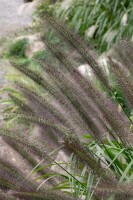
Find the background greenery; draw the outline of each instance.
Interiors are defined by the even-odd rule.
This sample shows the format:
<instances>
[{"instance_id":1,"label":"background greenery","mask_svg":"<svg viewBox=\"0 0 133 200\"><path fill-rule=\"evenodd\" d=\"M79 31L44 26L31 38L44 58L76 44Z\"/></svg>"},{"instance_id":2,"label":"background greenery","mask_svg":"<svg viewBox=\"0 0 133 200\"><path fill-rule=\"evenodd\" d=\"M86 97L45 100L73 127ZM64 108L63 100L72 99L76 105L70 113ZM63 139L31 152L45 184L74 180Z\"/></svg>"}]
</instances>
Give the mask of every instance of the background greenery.
<instances>
[{"instance_id":1,"label":"background greenery","mask_svg":"<svg viewBox=\"0 0 133 200\"><path fill-rule=\"evenodd\" d=\"M73 29L86 39L87 42L91 42L98 52L102 53L110 49L114 43L118 42L122 38L132 38L133 28L132 24L133 18L133 2L126 0L118 1L120 0L89 0L91 1L85 0L72 0L65 4L61 1L57 1L55 4L51 4L50 1L44 2L39 8L38 6L37 15L45 15L46 13L59 19L65 22L69 27Z\"/></svg>"}]
</instances>

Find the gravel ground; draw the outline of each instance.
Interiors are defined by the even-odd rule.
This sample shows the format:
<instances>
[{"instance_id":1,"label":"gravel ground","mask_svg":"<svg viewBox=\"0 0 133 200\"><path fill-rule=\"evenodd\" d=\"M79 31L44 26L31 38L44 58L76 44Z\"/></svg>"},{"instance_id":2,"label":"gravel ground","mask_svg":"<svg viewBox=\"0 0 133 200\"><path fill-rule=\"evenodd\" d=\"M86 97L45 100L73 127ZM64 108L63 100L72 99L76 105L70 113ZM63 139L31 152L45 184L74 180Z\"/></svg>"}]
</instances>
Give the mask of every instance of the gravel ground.
<instances>
[{"instance_id":1,"label":"gravel ground","mask_svg":"<svg viewBox=\"0 0 133 200\"><path fill-rule=\"evenodd\" d=\"M20 15L19 12L20 8L24 2L23 0L0 0L0 36L7 36L11 33L15 32L16 30L29 25L31 22L31 16L28 15L28 13L23 13L23 15Z\"/></svg>"}]
</instances>

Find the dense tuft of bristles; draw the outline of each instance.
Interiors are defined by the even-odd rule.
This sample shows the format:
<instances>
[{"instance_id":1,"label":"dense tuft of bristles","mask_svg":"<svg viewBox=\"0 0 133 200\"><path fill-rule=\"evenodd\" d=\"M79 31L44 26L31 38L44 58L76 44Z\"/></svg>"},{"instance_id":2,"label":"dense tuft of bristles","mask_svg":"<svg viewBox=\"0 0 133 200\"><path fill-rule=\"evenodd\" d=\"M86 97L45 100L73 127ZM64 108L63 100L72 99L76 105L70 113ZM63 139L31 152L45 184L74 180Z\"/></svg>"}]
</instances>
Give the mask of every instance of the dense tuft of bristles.
<instances>
[{"instance_id":1,"label":"dense tuft of bristles","mask_svg":"<svg viewBox=\"0 0 133 200\"><path fill-rule=\"evenodd\" d=\"M98 144L102 144L107 152L104 142L107 135L116 142L118 146L122 146L127 149L132 147L132 140L130 126L132 123L130 117L115 94L106 74L98 62L95 54L91 48L87 47L81 39L79 40L75 33L68 29L61 23L47 17L47 23L53 27L61 36L84 60L91 68L95 76L104 88L105 92L101 92L95 85L92 80L83 77L79 72L76 65L61 49L48 41L46 37L42 36L42 39L54 56L60 63L58 67L51 66L43 60L38 61L39 70L33 70L27 66L23 66L20 62L12 61L13 66L36 84L36 88L32 88L21 82L16 82L16 86L19 92L25 97L25 101L21 100L13 94L9 94L11 98L19 108L19 111L8 114L4 116L7 119L17 116L17 118L35 123L42 127L43 133L43 141L38 141L23 134L16 133L15 130L8 130L1 127L0 135L23 156L27 159L32 166L36 166L37 160L32 156L35 155L42 159L47 157L50 162L55 162L53 158L49 156L50 150L59 147L63 144L64 151L67 150L69 155L73 153L77 156L81 163L87 166L88 173L91 168L96 177L100 179L100 183L94 190L96 196L100 195L100 198L105 199L111 194L115 195L116 199L129 200L133 195L131 185L119 184L119 178L117 174L114 174L107 169L105 169L92 153L88 151L82 139L83 134L90 135ZM37 185L32 183L25 178L16 168L5 162L1 158L0 163L0 188L4 187L11 190L11 194L1 194L3 200L10 195L10 199L18 198L21 199L44 199L51 200L57 199L66 200L76 199L65 195L62 191L61 193L49 192L43 188L37 193ZM117 61L110 57L109 60L109 67L113 74L131 109L133 108L132 79L133 71L132 67L133 63L133 48L131 43L126 41L122 41L114 48L119 58ZM120 113L118 109L119 104L123 109ZM47 148L46 142L53 148ZM109 95L113 96L116 100L114 101Z\"/></svg>"}]
</instances>

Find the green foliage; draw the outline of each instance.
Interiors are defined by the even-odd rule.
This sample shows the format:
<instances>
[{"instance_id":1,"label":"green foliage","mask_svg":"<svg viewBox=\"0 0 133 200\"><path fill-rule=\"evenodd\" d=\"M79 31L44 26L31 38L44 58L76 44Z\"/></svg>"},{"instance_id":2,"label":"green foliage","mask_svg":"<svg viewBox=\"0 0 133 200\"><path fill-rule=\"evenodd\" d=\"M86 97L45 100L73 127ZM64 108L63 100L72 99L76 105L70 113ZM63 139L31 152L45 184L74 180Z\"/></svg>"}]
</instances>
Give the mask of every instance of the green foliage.
<instances>
[{"instance_id":1,"label":"green foliage","mask_svg":"<svg viewBox=\"0 0 133 200\"><path fill-rule=\"evenodd\" d=\"M94 153L97 158L97 159L101 159L102 162L105 167L106 168L110 168L117 173L120 174L120 179L119 181L120 183L124 181L131 183L132 181L132 176L131 178L132 172L132 159L133 153L132 149L125 149L123 145L119 146L116 142L111 140L108 135L107 140L104 144L105 146L103 146L103 144L98 145L97 143L93 142L91 144L89 143L87 148ZM106 146L106 150L105 149Z\"/></svg>"},{"instance_id":2,"label":"green foliage","mask_svg":"<svg viewBox=\"0 0 133 200\"><path fill-rule=\"evenodd\" d=\"M100 53L109 50L112 45L117 42L122 38L131 38L133 31L132 25L133 15L133 2L125 0L124 1L114 0L104 1L106 0L90 0L92 1L84 0L75 1L77 0L72 0L65 4L62 2L60 3L58 2L54 4L47 3L43 3L38 9L37 14L38 12L41 16L46 14L46 13L52 16L62 20L73 29L86 39L87 42L91 42Z\"/></svg>"},{"instance_id":3,"label":"green foliage","mask_svg":"<svg viewBox=\"0 0 133 200\"><path fill-rule=\"evenodd\" d=\"M25 58L25 50L28 43L28 40L24 38L25 39L20 39L16 41L11 42L9 46L6 54L8 54L5 56L10 57L16 57L14 56L21 58Z\"/></svg>"},{"instance_id":4,"label":"green foliage","mask_svg":"<svg viewBox=\"0 0 133 200\"><path fill-rule=\"evenodd\" d=\"M45 11L52 14L53 8L51 0L46 0L46 1L41 3L38 7L35 13L36 16L39 17L43 14L44 14Z\"/></svg>"},{"instance_id":5,"label":"green foliage","mask_svg":"<svg viewBox=\"0 0 133 200\"><path fill-rule=\"evenodd\" d=\"M45 59L47 55L45 54L48 54L44 51L41 51L34 53L34 59L41 59L39 60Z\"/></svg>"},{"instance_id":6,"label":"green foliage","mask_svg":"<svg viewBox=\"0 0 133 200\"><path fill-rule=\"evenodd\" d=\"M88 174L86 165L83 169L81 169L79 170L81 163L78 162L77 158L73 155L71 155L69 161L66 163L62 163L52 164L52 166L56 165L58 166L62 166L62 168L64 171L62 170L62 174L60 171L60 173L58 172L54 174L48 174L48 177L51 178L56 175L58 177L63 177L63 181L52 188L52 190L61 190L69 194L71 194L77 198L79 199L83 199L82 198L86 200L92 199L93 193L91 189L91 188L94 184L94 176L90 170L89 174ZM44 167L41 168L37 167L39 168L33 170L34 174L35 173L42 170ZM41 179L47 176L45 175L43 176L41 176L37 179ZM67 167L63 168L65 167L61 164L65 164ZM39 187L40 187L43 185L41 184ZM45 167L49 167L50 166L45 166ZM87 178L88 176L88 180Z\"/></svg>"}]
</instances>

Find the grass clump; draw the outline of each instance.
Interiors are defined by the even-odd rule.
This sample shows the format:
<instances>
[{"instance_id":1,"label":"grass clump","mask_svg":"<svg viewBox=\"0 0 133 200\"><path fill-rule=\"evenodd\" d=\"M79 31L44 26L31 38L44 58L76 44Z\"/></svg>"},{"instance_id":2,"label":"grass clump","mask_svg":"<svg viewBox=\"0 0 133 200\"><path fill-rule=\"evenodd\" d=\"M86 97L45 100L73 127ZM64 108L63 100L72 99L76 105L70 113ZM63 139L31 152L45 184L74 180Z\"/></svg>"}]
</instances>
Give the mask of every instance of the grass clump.
<instances>
[{"instance_id":1,"label":"grass clump","mask_svg":"<svg viewBox=\"0 0 133 200\"><path fill-rule=\"evenodd\" d=\"M19 39L10 43L8 47L7 53L6 53L8 58L13 57L25 58L26 57L25 54L25 50L27 46L28 42L29 41L25 38L21 39Z\"/></svg>"},{"instance_id":2,"label":"grass clump","mask_svg":"<svg viewBox=\"0 0 133 200\"><path fill-rule=\"evenodd\" d=\"M13 66L23 75L23 79L14 81L17 92L16 94L9 91L9 96L16 105L17 109L11 112L3 114L4 119L7 120L16 117L22 122L31 122L41 128L41 138L35 138L30 135L20 132L15 129L8 129L2 126L0 130L0 134L18 153L24 157L33 169L29 174L35 173L39 173L37 180L42 180L41 184L37 181L33 182L30 175L28 180L21 172L21 169L17 169L3 159L0 160L0 176L1 180L0 185L0 189L4 185L5 189L11 192L10 197L16 199L45 199L49 200L58 199L86 200L90 199L97 200L126 200L133 199L133 179L132 175L133 171L133 150L132 146L133 142L132 131L132 127L133 123L131 114L121 100L120 95L122 94L131 111L133 108L133 97L132 93L133 87L133 82L132 78L133 72L132 68L133 62L132 56L133 54L133 44L125 40L120 41L118 45L114 46L114 51L117 56L117 60L113 56L108 57L108 62L109 68L113 74L115 81L119 87L121 94L115 93L112 81L105 72L98 60L97 56L91 47L87 45L80 37L60 22L50 17L46 17L47 24L54 29L55 33L60 36L60 41L63 41L67 47L64 51L62 47L50 41L46 35L42 34L42 39L56 61L51 64L44 58L34 60L35 64L39 66L34 70L30 65L14 60L11 61ZM83 62L89 65L93 73L102 86L103 90L97 89L93 81L88 78L81 75L78 70L79 63L75 62L74 55L75 53ZM60 149L70 160L58 162L55 157ZM61 170L57 172L50 167L56 164ZM56 191L46 190L45 183L49 183L49 187ZM33 86L26 84L25 77L34 84ZM2 197L4 198L9 194L2 191ZM121 110L117 109L121 106ZM23 96L23 99L19 97Z\"/></svg>"}]
</instances>

